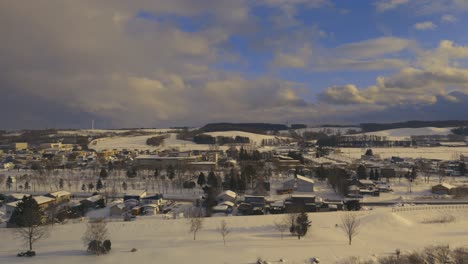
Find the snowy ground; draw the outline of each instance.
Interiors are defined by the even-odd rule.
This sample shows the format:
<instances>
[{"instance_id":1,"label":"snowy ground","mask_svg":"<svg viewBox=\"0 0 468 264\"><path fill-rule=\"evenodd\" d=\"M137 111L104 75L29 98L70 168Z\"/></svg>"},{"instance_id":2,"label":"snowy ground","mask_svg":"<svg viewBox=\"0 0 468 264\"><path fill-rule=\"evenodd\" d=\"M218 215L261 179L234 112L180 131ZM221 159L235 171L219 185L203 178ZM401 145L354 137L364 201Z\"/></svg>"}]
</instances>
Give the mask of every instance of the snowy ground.
<instances>
[{"instance_id":1,"label":"snowy ground","mask_svg":"<svg viewBox=\"0 0 468 264\"><path fill-rule=\"evenodd\" d=\"M213 136L214 137L220 136L229 137L237 137L235 136L247 137L250 139L251 143L253 143L256 145L261 145L263 139L279 139L283 138L284 139L289 139L285 137L280 137L269 135L265 135L246 132L240 131L223 131L221 132L212 132L204 133L204 134Z\"/></svg>"},{"instance_id":2,"label":"snowy ground","mask_svg":"<svg viewBox=\"0 0 468 264\"><path fill-rule=\"evenodd\" d=\"M98 151L113 149L117 149L119 150L123 149L132 150L136 149L141 150L159 150L172 148L176 148L181 151L192 150L207 150L212 146L201 144L197 144L191 141L181 140L177 139L177 134L173 133L169 133L169 138L165 139L163 145L156 147L147 145L146 142L148 138L160 135L156 134L141 136L121 136L101 138L94 140L89 144L89 148L94 149ZM227 149L227 146L220 146L219 149Z\"/></svg>"},{"instance_id":3,"label":"snowy ground","mask_svg":"<svg viewBox=\"0 0 468 264\"><path fill-rule=\"evenodd\" d=\"M357 135L370 135L385 136L391 139L398 140L407 139L412 136L423 135L447 135L452 134L451 129L456 128L454 127L439 128L435 127L424 127L420 128L405 128L385 130L373 132L363 133Z\"/></svg>"},{"instance_id":4,"label":"snowy ground","mask_svg":"<svg viewBox=\"0 0 468 264\"><path fill-rule=\"evenodd\" d=\"M461 154L468 155L468 147L419 147L415 148L395 147L381 148L373 147L372 149L374 154L379 154L383 160L385 158L390 158L393 156L404 158L424 158L429 159L452 160L458 160ZM349 159L358 159L366 153L367 148L341 148L341 153L339 155Z\"/></svg>"},{"instance_id":5,"label":"snowy ground","mask_svg":"<svg viewBox=\"0 0 468 264\"><path fill-rule=\"evenodd\" d=\"M106 263L201 263L205 264L234 263L254 263L258 257L272 261L277 261L281 258L286 259L288 263L303 263L312 256L320 257L322 263L334 263L348 256L370 257L374 254L380 256L390 255L399 247L404 255L409 250L420 249L429 245L450 244L451 247L468 246L466 242L468 218L468 209L432 209L407 212L392 213L390 208L381 208L376 210L360 212L361 230L351 246L348 245L343 231L334 225L340 224L340 216L344 212L312 213L308 215L312 222L312 226L306 237L300 240L287 234L282 241L279 232L274 229L274 222L284 216L280 215L234 217L221 218L217 217L205 219L204 228L198 235L197 241L193 241L186 219L164 220L159 216L149 217L140 217L134 222L110 222L108 228L112 242L112 252L108 255L97 257L86 254L81 238L85 228L85 223L57 225L53 228L50 237L37 243L35 249L38 254L34 259L18 258L14 255L23 248L21 242L15 239L12 229L0 228L0 263L24 263L34 261L34 263L67 263L71 264L95 262ZM423 224L421 221L435 219L442 214L449 214L456 217L456 222L441 224ZM224 247L220 234L215 230L222 219L226 220L231 231ZM138 252L130 253L131 248L137 248Z\"/></svg>"}]
</instances>

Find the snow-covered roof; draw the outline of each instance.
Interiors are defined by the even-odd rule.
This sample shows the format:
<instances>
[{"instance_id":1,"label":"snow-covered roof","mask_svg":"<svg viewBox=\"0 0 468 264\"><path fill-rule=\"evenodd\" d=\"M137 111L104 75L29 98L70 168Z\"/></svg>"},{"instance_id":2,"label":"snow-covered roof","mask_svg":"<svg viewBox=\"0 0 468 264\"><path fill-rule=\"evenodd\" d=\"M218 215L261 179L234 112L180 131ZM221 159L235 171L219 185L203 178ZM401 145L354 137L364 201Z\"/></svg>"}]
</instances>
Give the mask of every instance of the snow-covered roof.
<instances>
[{"instance_id":1,"label":"snow-covered roof","mask_svg":"<svg viewBox=\"0 0 468 264\"><path fill-rule=\"evenodd\" d=\"M89 197L85 200L92 202L96 202L104 197L101 196L103 195L96 195Z\"/></svg>"},{"instance_id":2,"label":"snow-covered roof","mask_svg":"<svg viewBox=\"0 0 468 264\"><path fill-rule=\"evenodd\" d=\"M111 207L115 207L122 210L123 209L127 206L123 203L118 203L120 204L116 204L113 206Z\"/></svg>"},{"instance_id":3,"label":"snow-covered roof","mask_svg":"<svg viewBox=\"0 0 468 264\"><path fill-rule=\"evenodd\" d=\"M61 197L69 195L71 195L71 193L66 191L59 191L55 192L49 193L49 195L53 196L57 198L57 197Z\"/></svg>"},{"instance_id":4,"label":"snow-covered roof","mask_svg":"<svg viewBox=\"0 0 468 264\"><path fill-rule=\"evenodd\" d=\"M125 196L137 196L141 197L146 196L146 191L144 190L130 190L125 193Z\"/></svg>"},{"instance_id":5,"label":"snow-covered roof","mask_svg":"<svg viewBox=\"0 0 468 264\"><path fill-rule=\"evenodd\" d=\"M220 205L225 205L230 207L234 207L235 204L233 202L227 201L225 201L219 204Z\"/></svg>"},{"instance_id":6,"label":"snow-covered roof","mask_svg":"<svg viewBox=\"0 0 468 264\"><path fill-rule=\"evenodd\" d=\"M50 197L42 196L36 196L32 198L38 203L38 205L44 204L55 201L55 199Z\"/></svg>"},{"instance_id":7,"label":"snow-covered roof","mask_svg":"<svg viewBox=\"0 0 468 264\"><path fill-rule=\"evenodd\" d=\"M295 175L297 176L292 176L286 179L285 182L286 182L297 179L298 180L307 182L312 183L314 184L315 182L314 180L300 175Z\"/></svg>"},{"instance_id":8,"label":"snow-covered roof","mask_svg":"<svg viewBox=\"0 0 468 264\"><path fill-rule=\"evenodd\" d=\"M372 185L375 183L373 181L369 180L360 180L358 181L362 184L367 184Z\"/></svg>"},{"instance_id":9,"label":"snow-covered roof","mask_svg":"<svg viewBox=\"0 0 468 264\"><path fill-rule=\"evenodd\" d=\"M457 187L447 183L442 183L440 184L439 184L433 187L439 186L446 187L444 188L450 189L455 188Z\"/></svg>"},{"instance_id":10,"label":"snow-covered roof","mask_svg":"<svg viewBox=\"0 0 468 264\"><path fill-rule=\"evenodd\" d=\"M8 196L13 198L16 199L20 200L23 199L24 196L31 196L30 194L14 193L10 194Z\"/></svg>"},{"instance_id":11,"label":"snow-covered roof","mask_svg":"<svg viewBox=\"0 0 468 264\"><path fill-rule=\"evenodd\" d=\"M224 196L228 196L234 198L234 200L237 196L238 195L234 192L229 190L227 190L223 192L218 195L217 198Z\"/></svg>"}]
</instances>

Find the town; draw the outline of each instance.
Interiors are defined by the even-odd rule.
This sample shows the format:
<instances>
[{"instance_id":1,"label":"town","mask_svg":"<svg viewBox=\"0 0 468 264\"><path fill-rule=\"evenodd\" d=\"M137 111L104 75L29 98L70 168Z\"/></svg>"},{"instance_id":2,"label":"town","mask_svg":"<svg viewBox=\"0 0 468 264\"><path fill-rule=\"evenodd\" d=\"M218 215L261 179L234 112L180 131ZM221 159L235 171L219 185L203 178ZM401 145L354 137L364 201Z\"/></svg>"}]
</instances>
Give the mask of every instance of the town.
<instances>
[{"instance_id":1,"label":"town","mask_svg":"<svg viewBox=\"0 0 468 264\"><path fill-rule=\"evenodd\" d=\"M422 208L432 206L446 208L467 205L468 182L464 152L463 141L449 148L453 152L441 159L414 155L413 151L423 149L428 152L446 148L443 144L452 136L423 136L432 140L433 147L414 139L423 137L408 135L409 146L397 148L403 155L386 157L385 151L394 147L375 146L376 136L356 136L359 128L321 127L307 129L305 125L293 125L286 129L265 131L260 134L241 131L209 132L198 133L212 124L200 129L177 128L164 130L134 129L128 130L24 131L3 133L1 187L3 211L2 219L6 227L17 228L15 209L28 197L33 199L43 213L41 224L80 222L98 217L110 221L140 221L144 219L190 219L202 217L215 217L277 214L292 215L303 212L314 213L341 211L363 211L392 206L393 211L403 208ZM354 149L327 144L331 137L352 139L361 155L352 157L345 152ZM187 135L192 135L191 140L187 140Z\"/></svg>"}]
</instances>

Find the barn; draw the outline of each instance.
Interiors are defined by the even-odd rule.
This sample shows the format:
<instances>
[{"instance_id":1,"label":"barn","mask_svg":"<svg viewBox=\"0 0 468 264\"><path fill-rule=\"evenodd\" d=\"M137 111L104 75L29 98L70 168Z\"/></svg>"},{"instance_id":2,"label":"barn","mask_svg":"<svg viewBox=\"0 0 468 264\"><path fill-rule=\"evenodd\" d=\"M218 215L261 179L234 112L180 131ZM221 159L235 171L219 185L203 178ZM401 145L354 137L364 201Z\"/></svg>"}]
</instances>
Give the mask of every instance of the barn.
<instances>
[{"instance_id":1,"label":"barn","mask_svg":"<svg viewBox=\"0 0 468 264\"><path fill-rule=\"evenodd\" d=\"M314 180L300 175L296 175L287 179L283 182L283 189L291 189L297 192L314 192L314 184L315 184Z\"/></svg>"}]
</instances>

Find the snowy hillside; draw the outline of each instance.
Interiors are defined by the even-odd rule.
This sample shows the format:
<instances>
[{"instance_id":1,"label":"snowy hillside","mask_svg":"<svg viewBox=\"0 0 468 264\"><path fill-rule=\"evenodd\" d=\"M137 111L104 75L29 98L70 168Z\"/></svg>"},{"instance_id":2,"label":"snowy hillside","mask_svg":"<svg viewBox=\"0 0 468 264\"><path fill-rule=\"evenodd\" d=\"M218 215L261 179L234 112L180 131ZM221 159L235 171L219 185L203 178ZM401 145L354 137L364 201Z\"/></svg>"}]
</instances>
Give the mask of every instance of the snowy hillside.
<instances>
[{"instance_id":1,"label":"snowy hillside","mask_svg":"<svg viewBox=\"0 0 468 264\"><path fill-rule=\"evenodd\" d=\"M424 127L420 128L405 128L386 130L379 131L373 132L363 133L360 135L369 135L386 136L386 137L398 139L399 138L403 139L404 138L408 138L412 136L425 135L447 135L452 134L451 129L455 128L453 127L440 128L434 127Z\"/></svg>"},{"instance_id":2,"label":"snowy hillside","mask_svg":"<svg viewBox=\"0 0 468 264\"><path fill-rule=\"evenodd\" d=\"M248 137L251 141L252 142L257 145L261 145L263 139L270 139L281 138L288 139L284 137L280 137L269 135L265 135L252 133L240 131L224 131L220 132L213 132L203 133L214 137L220 136L229 137L234 137L239 136L244 137Z\"/></svg>"},{"instance_id":3,"label":"snowy hillside","mask_svg":"<svg viewBox=\"0 0 468 264\"><path fill-rule=\"evenodd\" d=\"M277 263L282 258L288 263L304 263L313 256L319 257L322 263L332 264L350 256L360 256L368 259L374 254L378 256L387 256L399 247L404 255L410 250L417 250L429 245L450 244L451 248L459 246L466 246L466 237L464 231L468 222L468 211L466 207L462 209L431 209L392 213L390 208L382 208L371 211L362 211L357 213L362 224L360 232L353 241L353 245L349 245L341 228L334 225L340 224L340 216L344 212L316 213L308 214L313 224L307 236L300 240L287 234L281 240L280 233L274 229L274 222L284 216L280 215L234 217L225 217L231 232L224 247L220 234L215 230L223 218L215 217L205 219L203 229L198 233L196 242L188 231L189 227L186 219L164 220L158 216L150 217L140 217L134 222L112 222L108 224L113 249L110 254L97 257L86 253L81 238L85 229L85 223L55 225L49 238L38 242L35 249L38 255L32 259L18 258L14 255L25 247L15 237L12 229L0 228L0 263L20 263L71 264L100 262L105 263L193 263L212 264L227 263L231 264L252 263L259 257ZM425 224L421 222L439 218L443 214L452 215L456 218L456 222L441 224ZM136 252L129 252L133 248L137 248Z\"/></svg>"}]
</instances>

